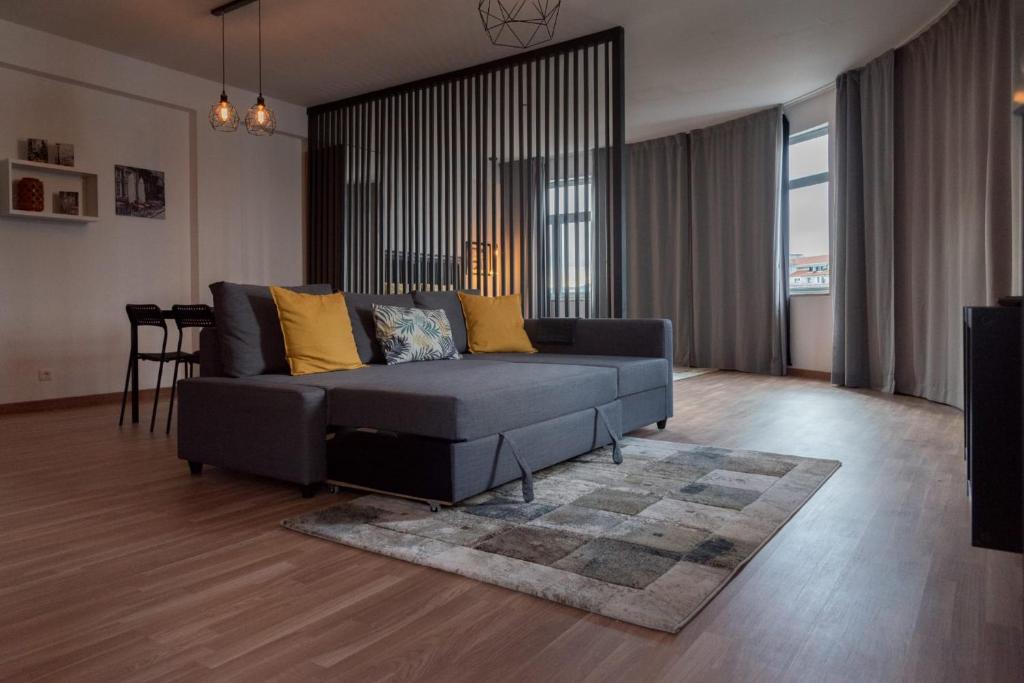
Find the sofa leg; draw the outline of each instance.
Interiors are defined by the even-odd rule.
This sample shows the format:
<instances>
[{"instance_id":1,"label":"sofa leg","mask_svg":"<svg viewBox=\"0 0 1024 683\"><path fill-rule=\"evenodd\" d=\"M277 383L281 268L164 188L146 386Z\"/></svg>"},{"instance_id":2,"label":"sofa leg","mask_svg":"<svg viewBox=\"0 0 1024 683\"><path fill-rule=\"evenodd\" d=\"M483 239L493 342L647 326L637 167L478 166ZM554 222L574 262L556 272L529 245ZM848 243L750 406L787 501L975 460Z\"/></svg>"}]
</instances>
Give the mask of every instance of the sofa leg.
<instances>
[{"instance_id":1,"label":"sofa leg","mask_svg":"<svg viewBox=\"0 0 1024 683\"><path fill-rule=\"evenodd\" d=\"M319 488L319 484L309 484L307 485L302 485L301 488L302 497L308 499L314 497L317 492Z\"/></svg>"},{"instance_id":2,"label":"sofa leg","mask_svg":"<svg viewBox=\"0 0 1024 683\"><path fill-rule=\"evenodd\" d=\"M659 430L663 430L666 428L667 424L667 419L664 419L657 422L657 427Z\"/></svg>"},{"instance_id":3,"label":"sofa leg","mask_svg":"<svg viewBox=\"0 0 1024 683\"><path fill-rule=\"evenodd\" d=\"M194 476L198 476L202 474L203 468L203 462L192 461L188 461L190 473Z\"/></svg>"}]
</instances>

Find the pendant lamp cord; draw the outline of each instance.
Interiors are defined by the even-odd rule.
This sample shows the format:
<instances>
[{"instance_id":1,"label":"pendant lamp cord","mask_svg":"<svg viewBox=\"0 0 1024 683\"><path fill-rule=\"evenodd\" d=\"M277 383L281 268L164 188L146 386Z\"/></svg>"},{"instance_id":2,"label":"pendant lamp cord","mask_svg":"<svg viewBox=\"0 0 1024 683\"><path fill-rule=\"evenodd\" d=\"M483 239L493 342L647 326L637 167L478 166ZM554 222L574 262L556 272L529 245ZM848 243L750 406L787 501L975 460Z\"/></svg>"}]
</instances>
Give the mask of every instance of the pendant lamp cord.
<instances>
[{"instance_id":1,"label":"pendant lamp cord","mask_svg":"<svg viewBox=\"0 0 1024 683\"><path fill-rule=\"evenodd\" d=\"M226 93L226 59L225 55L226 51L225 28L225 15L221 13L222 25L222 93Z\"/></svg>"},{"instance_id":2,"label":"pendant lamp cord","mask_svg":"<svg viewBox=\"0 0 1024 683\"><path fill-rule=\"evenodd\" d=\"M262 1L258 0L257 4L258 6L258 78L259 96L262 97Z\"/></svg>"}]
</instances>

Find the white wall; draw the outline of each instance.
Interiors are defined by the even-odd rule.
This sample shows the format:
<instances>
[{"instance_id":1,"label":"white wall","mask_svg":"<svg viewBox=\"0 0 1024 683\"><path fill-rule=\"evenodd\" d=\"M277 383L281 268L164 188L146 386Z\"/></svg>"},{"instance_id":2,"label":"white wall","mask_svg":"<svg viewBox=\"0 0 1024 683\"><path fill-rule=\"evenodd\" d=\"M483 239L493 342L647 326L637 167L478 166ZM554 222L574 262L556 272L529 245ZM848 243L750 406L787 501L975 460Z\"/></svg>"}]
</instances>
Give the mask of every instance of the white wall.
<instances>
[{"instance_id":1,"label":"white wall","mask_svg":"<svg viewBox=\"0 0 1024 683\"><path fill-rule=\"evenodd\" d=\"M207 284L222 279L250 282L298 283L303 279L305 111L267 96L278 117L279 133L269 138L250 137L243 128L231 134L213 132L206 114L219 95L221 85L0 20L0 158L18 158L19 140L35 137L75 144L76 166L99 174L99 221L79 226L0 217L0 403L112 392L122 389L128 350L128 327L123 304L210 302ZM114 216L113 164L135 165L165 172L167 209L165 221ZM256 95L229 88L229 95L242 114ZM38 370L52 370L52 382L38 382ZM143 386L154 385L154 366L145 374Z\"/></svg>"},{"instance_id":2,"label":"white wall","mask_svg":"<svg viewBox=\"0 0 1024 683\"><path fill-rule=\"evenodd\" d=\"M790 296L789 319L791 367L801 369L830 372L831 368L833 322L832 313L832 298L830 294L803 294ZM823 91L785 108L785 113L790 123L790 132L795 133L826 123L830 125L830 141L834 143L835 117L835 88L828 88ZM834 171L834 144L830 148L830 168Z\"/></svg>"}]
</instances>

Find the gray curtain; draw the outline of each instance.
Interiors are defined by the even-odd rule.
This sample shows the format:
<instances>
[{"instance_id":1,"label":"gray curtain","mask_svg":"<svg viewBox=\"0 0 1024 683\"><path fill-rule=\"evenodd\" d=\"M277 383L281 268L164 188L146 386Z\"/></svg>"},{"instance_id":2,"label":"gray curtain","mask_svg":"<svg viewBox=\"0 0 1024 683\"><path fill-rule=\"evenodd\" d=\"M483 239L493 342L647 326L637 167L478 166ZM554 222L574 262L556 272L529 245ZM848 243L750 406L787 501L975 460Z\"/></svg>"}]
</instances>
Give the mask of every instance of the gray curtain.
<instances>
[{"instance_id":1,"label":"gray curtain","mask_svg":"<svg viewBox=\"0 0 1024 683\"><path fill-rule=\"evenodd\" d=\"M894 54L889 52L863 68L846 73L837 78L836 101L836 215L831 242L832 284L834 323L832 378L834 384L853 387L869 387L890 393L894 391L893 247L894 213Z\"/></svg>"},{"instance_id":2,"label":"gray curtain","mask_svg":"<svg viewBox=\"0 0 1024 683\"><path fill-rule=\"evenodd\" d=\"M691 365L692 306L690 224L689 135L682 134L629 145L627 153L627 181L626 185L628 302L629 316L635 318L668 318L672 320L674 335L674 363L684 366Z\"/></svg>"},{"instance_id":3,"label":"gray curtain","mask_svg":"<svg viewBox=\"0 0 1024 683\"><path fill-rule=\"evenodd\" d=\"M786 338L785 285L788 274L785 238L780 219L783 146L782 107L776 108L691 133L691 230L693 303L692 360L694 365L780 375L785 373Z\"/></svg>"},{"instance_id":4,"label":"gray curtain","mask_svg":"<svg viewBox=\"0 0 1024 683\"><path fill-rule=\"evenodd\" d=\"M962 407L962 306L995 304L998 297L1011 293L1012 256L1011 121L1012 71L1011 0L963 0L933 27L898 52L896 63L896 146L895 321L896 391Z\"/></svg>"},{"instance_id":5,"label":"gray curtain","mask_svg":"<svg viewBox=\"0 0 1024 683\"><path fill-rule=\"evenodd\" d=\"M833 246L835 269L835 344L833 375L835 383L901 392L960 407L963 402L962 347L962 307L993 304L1012 289L1011 93L1012 89L1011 0L963 0L931 28L905 46L858 71L843 75L837 82L837 218Z\"/></svg>"}]
</instances>

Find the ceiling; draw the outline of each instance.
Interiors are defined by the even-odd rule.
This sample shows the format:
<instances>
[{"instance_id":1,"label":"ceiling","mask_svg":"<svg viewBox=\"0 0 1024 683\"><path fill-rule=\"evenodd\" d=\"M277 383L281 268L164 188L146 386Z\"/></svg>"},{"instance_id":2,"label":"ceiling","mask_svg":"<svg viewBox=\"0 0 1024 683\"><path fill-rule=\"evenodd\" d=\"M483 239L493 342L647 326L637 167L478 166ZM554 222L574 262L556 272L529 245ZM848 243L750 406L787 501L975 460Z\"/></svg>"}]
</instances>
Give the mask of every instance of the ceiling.
<instances>
[{"instance_id":1,"label":"ceiling","mask_svg":"<svg viewBox=\"0 0 1024 683\"><path fill-rule=\"evenodd\" d=\"M696 128L808 93L832 81L839 72L863 63L912 36L943 12L948 0L563 0L556 41L620 25L626 28L627 138L635 140ZM517 51L492 46L482 29L473 0L266 0L263 7L264 89L271 102L275 97L300 105L317 104L492 60ZM136 0L0 0L0 18L213 80L220 80L220 21L208 13L220 0L141 1ZM227 15L228 85L256 90L256 4Z\"/></svg>"}]
</instances>

